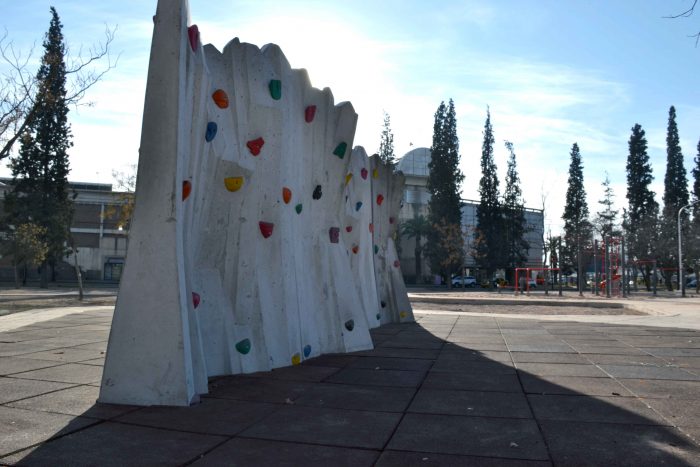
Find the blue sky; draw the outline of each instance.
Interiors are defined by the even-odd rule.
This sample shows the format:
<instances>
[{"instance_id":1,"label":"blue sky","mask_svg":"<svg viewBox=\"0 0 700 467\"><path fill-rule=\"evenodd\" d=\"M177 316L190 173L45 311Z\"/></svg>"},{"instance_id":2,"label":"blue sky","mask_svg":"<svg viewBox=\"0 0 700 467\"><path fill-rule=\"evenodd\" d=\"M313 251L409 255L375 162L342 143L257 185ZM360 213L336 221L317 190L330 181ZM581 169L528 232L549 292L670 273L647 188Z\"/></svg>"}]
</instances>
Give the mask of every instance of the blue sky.
<instances>
[{"instance_id":1,"label":"blue sky","mask_svg":"<svg viewBox=\"0 0 700 467\"><path fill-rule=\"evenodd\" d=\"M350 100L360 116L354 145L363 145L369 153L377 152L384 109L391 115L396 152L399 157L413 147L431 146L434 113L441 100L455 99L462 169L466 176L462 189L463 198L478 198L479 163L486 108L490 107L497 146L496 161L503 181L507 154L502 141L513 141L527 206L541 208L545 196L546 226L556 233L560 230L571 144L578 141L584 165L584 177L591 213L598 211L602 190L600 185L608 171L620 208L625 204L625 166L630 128L639 122L647 132L657 201L661 202L665 164L665 139L669 105L675 105L686 169L690 172L700 136L700 50L689 36L700 30L700 11L688 19L669 20L662 17L685 10L693 0L570 0L352 1L238 1L190 0L191 22L198 24L203 40L221 48L233 37L258 45L278 43L294 68L306 68L315 87L331 87L337 102ZM35 43L37 60L49 21L49 5L55 5L63 22L65 38L74 53L102 39L105 24L118 27L112 50L119 64L86 97L95 104L70 112L75 146L71 149L72 180L112 182L111 170L125 170L137 161L142 111L155 1L25 0L21 2L0 1L0 25L19 49L27 50Z\"/></svg>"}]
</instances>

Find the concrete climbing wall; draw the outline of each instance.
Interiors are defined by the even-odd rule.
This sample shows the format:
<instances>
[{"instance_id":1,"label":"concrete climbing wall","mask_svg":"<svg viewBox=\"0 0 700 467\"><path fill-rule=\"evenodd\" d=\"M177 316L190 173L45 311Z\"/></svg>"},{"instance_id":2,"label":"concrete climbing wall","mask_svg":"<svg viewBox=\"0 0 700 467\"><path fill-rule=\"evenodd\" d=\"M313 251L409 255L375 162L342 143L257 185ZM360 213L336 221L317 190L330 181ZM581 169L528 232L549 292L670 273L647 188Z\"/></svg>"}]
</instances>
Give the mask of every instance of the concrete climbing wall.
<instances>
[{"instance_id":1,"label":"concrete climbing wall","mask_svg":"<svg viewBox=\"0 0 700 467\"><path fill-rule=\"evenodd\" d=\"M156 14L144 111L135 207L126 262L110 336L99 401L141 405L189 405L206 392L208 376L264 371L295 364L324 353L357 351L373 347L368 330L383 323L413 320L393 242L404 179L359 147L351 150L357 118L350 102L335 105L331 91L312 88L305 70L293 70L277 45L260 48L233 40L220 52L210 45L202 46L197 26L189 25L187 1L160 0Z\"/></svg>"}]
</instances>

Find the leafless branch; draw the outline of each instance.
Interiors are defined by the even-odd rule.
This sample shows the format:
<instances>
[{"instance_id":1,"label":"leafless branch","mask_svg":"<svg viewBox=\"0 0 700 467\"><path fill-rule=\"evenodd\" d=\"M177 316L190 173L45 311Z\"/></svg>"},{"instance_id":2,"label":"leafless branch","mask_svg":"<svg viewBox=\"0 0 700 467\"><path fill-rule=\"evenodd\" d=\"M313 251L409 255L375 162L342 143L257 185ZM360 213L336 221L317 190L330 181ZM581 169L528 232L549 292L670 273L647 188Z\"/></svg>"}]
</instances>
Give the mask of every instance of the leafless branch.
<instances>
[{"instance_id":1,"label":"leafless branch","mask_svg":"<svg viewBox=\"0 0 700 467\"><path fill-rule=\"evenodd\" d=\"M675 15L664 16L663 18L670 19L687 18L692 16L694 12L698 2L698 0L693 0L692 4L689 8L682 12ZM700 42L700 32L687 36L696 39L695 44L696 48Z\"/></svg>"}]
</instances>

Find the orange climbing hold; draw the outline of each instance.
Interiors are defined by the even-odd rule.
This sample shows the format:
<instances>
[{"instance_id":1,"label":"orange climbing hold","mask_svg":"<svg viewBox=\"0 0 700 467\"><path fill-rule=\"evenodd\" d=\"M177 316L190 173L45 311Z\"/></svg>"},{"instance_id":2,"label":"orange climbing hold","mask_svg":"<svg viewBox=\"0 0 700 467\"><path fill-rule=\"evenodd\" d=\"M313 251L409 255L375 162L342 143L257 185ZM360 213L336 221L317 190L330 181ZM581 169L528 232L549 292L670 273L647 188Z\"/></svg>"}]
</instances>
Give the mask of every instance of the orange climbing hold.
<instances>
[{"instance_id":1,"label":"orange climbing hold","mask_svg":"<svg viewBox=\"0 0 700 467\"><path fill-rule=\"evenodd\" d=\"M260 231L264 238L268 238L272 235L274 227L274 224L269 222L260 221L259 223L259 227Z\"/></svg>"},{"instance_id":2,"label":"orange climbing hold","mask_svg":"<svg viewBox=\"0 0 700 467\"><path fill-rule=\"evenodd\" d=\"M229 104L229 99L227 93L221 89L217 89L212 95L213 100L218 107L223 109L228 108Z\"/></svg>"},{"instance_id":3,"label":"orange climbing hold","mask_svg":"<svg viewBox=\"0 0 700 467\"><path fill-rule=\"evenodd\" d=\"M224 179L226 189L230 192L235 192L241 189L244 183L244 177L228 177Z\"/></svg>"},{"instance_id":4,"label":"orange climbing hold","mask_svg":"<svg viewBox=\"0 0 700 467\"><path fill-rule=\"evenodd\" d=\"M184 182L183 180L182 193L182 199L183 201L187 199L191 193L192 188L192 184L190 181L186 180Z\"/></svg>"},{"instance_id":5,"label":"orange climbing hold","mask_svg":"<svg viewBox=\"0 0 700 467\"><path fill-rule=\"evenodd\" d=\"M285 204L289 204L291 200L292 196L292 190L287 187L283 187L282 194L283 200Z\"/></svg>"},{"instance_id":6,"label":"orange climbing hold","mask_svg":"<svg viewBox=\"0 0 700 467\"><path fill-rule=\"evenodd\" d=\"M305 108L305 121L308 123L312 122L314 119L317 107L314 105L310 105Z\"/></svg>"},{"instance_id":7,"label":"orange climbing hold","mask_svg":"<svg viewBox=\"0 0 700 467\"><path fill-rule=\"evenodd\" d=\"M352 251L355 255L356 254L359 252L359 246L356 244L355 243L352 247Z\"/></svg>"},{"instance_id":8,"label":"orange climbing hold","mask_svg":"<svg viewBox=\"0 0 700 467\"><path fill-rule=\"evenodd\" d=\"M260 154L262 148L265 143L264 139L261 137L258 138L247 142L246 144L248 148L252 155L257 156Z\"/></svg>"}]
</instances>

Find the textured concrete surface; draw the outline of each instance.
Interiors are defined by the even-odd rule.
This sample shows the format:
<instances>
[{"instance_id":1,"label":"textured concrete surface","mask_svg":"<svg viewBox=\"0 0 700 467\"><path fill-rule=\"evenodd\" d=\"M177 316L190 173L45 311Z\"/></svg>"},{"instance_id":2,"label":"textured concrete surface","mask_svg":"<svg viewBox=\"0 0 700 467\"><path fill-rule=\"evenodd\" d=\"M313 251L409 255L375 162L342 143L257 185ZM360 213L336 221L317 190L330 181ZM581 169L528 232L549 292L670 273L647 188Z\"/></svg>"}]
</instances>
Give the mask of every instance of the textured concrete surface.
<instances>
[{"instance_id":1,"label":"textured concrete surface","mask_svg":"<svg viewBox=\"0 0 700 467\"><path fill-rule=\"evenodd\" d=\"M101 367L80 360L94 355L69 352L87 346L99 349L100 341L84 345L86 326L97 332L112 319L109 310L96 309L41 322L42 333L34 334L33 326L0 333L0 340L10 347L18 345L18 354L0 359L0 388L0 465L313 465L392 466L435 465L535 466L558 465L655 465L700 466L700 361L681 355L698 347L700 332L689 329L474 316L417 314L417 323L388 324L371 331L377 349L310 359L300 365L252 374L210 378L208 395L191 407L140 407L97 403L93 369ZM72 356L67 360L47 359L45 348L59 331L64 347L54 349ZM17 365L17 360L46 363L51 371ZM479 351L470 344L504 346L504 351ZM511 341L530 346L538 351L511 350ZM609 353L618 348L635 349L633 353ZM576 350L586 344L597 353Z\"/></svg>"}]
</instances>

